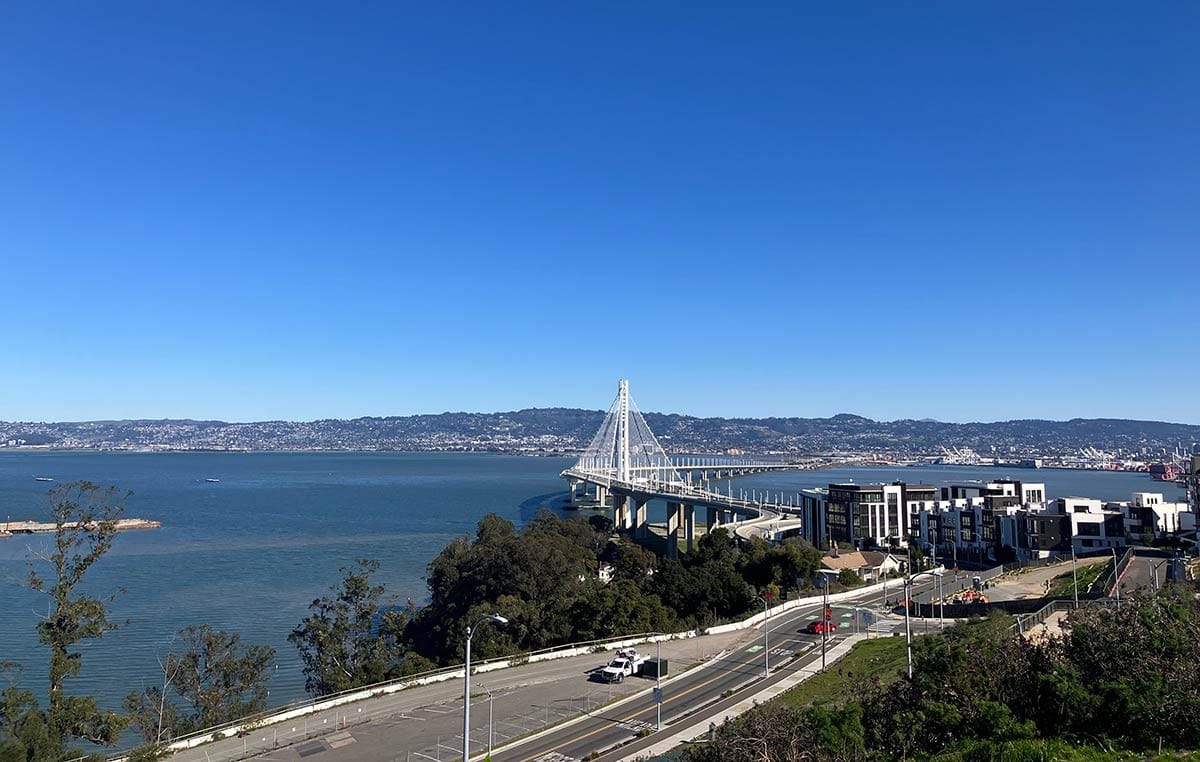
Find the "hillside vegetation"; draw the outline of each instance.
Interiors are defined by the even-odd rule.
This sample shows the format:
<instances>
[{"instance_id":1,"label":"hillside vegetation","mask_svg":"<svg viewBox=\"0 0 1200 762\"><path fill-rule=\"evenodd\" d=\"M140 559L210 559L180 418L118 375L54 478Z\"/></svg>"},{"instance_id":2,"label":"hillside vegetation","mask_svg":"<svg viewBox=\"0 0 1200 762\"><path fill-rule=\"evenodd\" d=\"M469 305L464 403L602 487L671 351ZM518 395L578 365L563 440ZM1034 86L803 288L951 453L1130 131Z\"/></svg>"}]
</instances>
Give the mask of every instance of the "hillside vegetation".
<instances>
[{"instance_id":1,"label":"hillside vegetation","mask_svg":"<svg viewBox=\"0 0 1200 762\"><path fill-rule=\"evenodd\" d=\"M895 678L895 667L886 659L872 663L889 645L869 645L841 667L845 674L832 677L723 725L713 743L689 748L683 758L688 762L735 762L739 760L794 760L857 761L914 759L959 760L1041 760L1145 759L1171 749L1195 749L1200 737L1200 606L1191 587L1125 600L1121 608L1082 608L1069 614L1065 636L1032 642L1016 634L1005 616L952 628L940 636L920 637L914 643L914 676Z\"/></svg>"}]
</instances>

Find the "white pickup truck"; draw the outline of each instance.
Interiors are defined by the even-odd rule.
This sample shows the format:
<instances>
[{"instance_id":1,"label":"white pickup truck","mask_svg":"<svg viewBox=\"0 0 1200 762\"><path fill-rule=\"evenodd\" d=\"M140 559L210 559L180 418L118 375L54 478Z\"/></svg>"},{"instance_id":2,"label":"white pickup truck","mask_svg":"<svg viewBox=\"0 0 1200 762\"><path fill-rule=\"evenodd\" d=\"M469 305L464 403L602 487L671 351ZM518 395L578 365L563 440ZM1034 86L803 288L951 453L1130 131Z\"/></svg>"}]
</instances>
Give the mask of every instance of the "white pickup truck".
<instances>
[{"instance_id":1,"label":"white pickup truck","mask_svg":"<svg viewBox=\"0 0 1200 762\"><path fill-rule=\"evenodd\" d=\"M599 673L602 680L609 683L622 682L625 677L640 674L646 658L640 655L633 649L618 650L618 654Z\"/></svg>"}]
</instances>

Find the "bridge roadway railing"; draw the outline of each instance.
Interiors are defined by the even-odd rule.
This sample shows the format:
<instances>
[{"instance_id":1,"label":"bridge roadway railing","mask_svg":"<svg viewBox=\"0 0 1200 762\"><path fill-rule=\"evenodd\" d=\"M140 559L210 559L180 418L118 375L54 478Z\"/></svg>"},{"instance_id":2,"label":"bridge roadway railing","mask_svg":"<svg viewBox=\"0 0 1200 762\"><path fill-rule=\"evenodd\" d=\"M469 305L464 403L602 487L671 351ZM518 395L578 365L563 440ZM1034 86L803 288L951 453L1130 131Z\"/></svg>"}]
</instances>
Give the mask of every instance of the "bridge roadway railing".
<instances>
[{"instance_id":1,"label":"bridge roadway railing","mask_svg":"<svg viewBox=\"0 0 1200 762\"><path fill-rule=\"evenodd\" d=\"M600 474L572 469L562 471L563 478L572 478L598 485L607 489L644 495L652 499L672 500L678 498L687 499L702 504L756 514L756 519L768 520L776 517L788 506L734 498L723 493L706 491L683 483L654 481L638 482L622 481L607 474Z\"/></svg>"}]
</instances>

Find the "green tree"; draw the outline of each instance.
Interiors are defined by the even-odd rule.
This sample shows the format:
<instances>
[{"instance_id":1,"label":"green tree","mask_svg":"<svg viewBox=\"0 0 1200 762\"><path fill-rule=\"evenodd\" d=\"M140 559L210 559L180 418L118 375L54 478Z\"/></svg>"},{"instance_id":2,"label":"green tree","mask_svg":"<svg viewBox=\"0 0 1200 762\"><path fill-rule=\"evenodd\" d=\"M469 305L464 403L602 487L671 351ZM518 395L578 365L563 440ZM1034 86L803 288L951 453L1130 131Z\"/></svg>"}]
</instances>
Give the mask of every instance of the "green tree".
<instances>
[{"instance_id":1,"label":"green tree","mask_svg":"<svg viewBox=\"0 0 1200 762\"><path fill-rule=\"evenodd\" d=\"M684 762L735 762L757 760L772 762L858 762L866 760L867 756L860 710L855 707L830 711L818 708L794 709L780 703L772 702L757 707L744 715L725 722L717 731L713 742L688 746L681 757Z\"/></svg>"},{"instance_id":2,"label":"green tree","mask_svg":"<svg viewBox=\"0 0 1200 762\"><path fill-rule=\"evenodd\" d=\"M28 762L61 758L61 742L50 737L46 714L39 709L35 696L30 692L16 686L16 678L22 668L14 663L0 661L0 673L11 682L0 695L0 762Z\"/></svg>"},{"instance_id":3,"label":"green tree","mask_svg":"<svg viewBox=\"0 0 1200 762\"><path fill-rule=\"evenodd\" d=\"M114 598L103 600L77 590L88 571L111 547L116 535L117 522L123 511L123 502L130 495L113 488L101 488L89 482L76 482L58 486L51 490L51 518L55 527L51 552L45 559L51 569L45 575L31 568L28 586L51 597L51 612L37 626L39 641L49 648L49 702L47 716L49 738L62 750L71 739L81 739L97 745L112 745L131 720L119 713L101 710L93 697L69 695L66 681L80 674L83 659L77 648L81 642L100 637L119 626L109 618L108 606Z\"/></svg>"},{"instance_id":4,"label":"green tree","mask_svg":"<svg viewBox=\"0 0 1200 762\"><path fill-rule=\"evenodd\" d=\"M309 607L310 615L296 627L288 638L297 648L303 661L307 692L315 697L375 683L391 678L402 662L404 651L401 638L409 617L409 612L380 608L385 588L371 584L371 576L379 567L377 560L357 560L356 566L340 569L343 577L340 583L330 587L331 594L312 601Z\"/></svg>"},{"instance_id":5,"label":"green tree","mask_svg":"<svg viewBox=\"0 0 1200 762\"><path fill-rule=\"evenodd\" d=\"M621 538L608 545L606 556L613 565L615 578L637 582L644 580L655 568L658 562L657 556L651 551L625 538Z\"/></svg>"},{"instance_id":6,"label":"green tree","mask_svg":"<svg viewBox=\"0 0 1200 762\"><path fill-rule=\"evenodd\" d=\"M1170 745L1189 746L1200 744L1200 725L1194 721L1200 710L1200 604L1189 590L1168 588L1152 596L1123 596L1121 608L1085 607L1071 612L1067 620L1068 635L1059 645L1062 661L1056 665L1055 674L1069 696L1083 689L1091 696L1083 703L1092 710L1086 715L1072 714L1074 733L1125 739L1137 748L1155 748L1160 740Z\"/></svg>"},{"instance_id":7,"label":"green tree","mask_svg":"<svg viewBox=\"0 0 1200 762\"><path fill-rule=\"evenodd\" d=\"M243 644L238 634L215 630L207 624L185 628L178 633L181 644L179 652L169 653L162 665L165 681L188 709L182 713L157 685L141 692L132 692L125 698L125 707L131 712L147 743L159 743L168 738L215 726L260 712L265 708L270 667L275 657L275 649L265 645Z\"/></svg>"},{"instance_id":8,"label":"green tree","mask_svg":"<svg viewBox=\"0 0 1200 762\"><path fill-rule=\"evenodd\" d=\"M838 579L838 583L846 587L854 587L860 585L862 582L857 573L850 569L844 569L839 572Z\"/></svg>"},{"instance_id":9,"label":"green tree","mask_svg":"<svg viewBox=\"0 0 1200 762\"><path fill-rule=\"evenodd\" d=\"M466 627L475 615L498 612L509 618L511 624L502 628L483 628L473 640L473 651L480 659L572 641L579 625L572 612L579 598L586 596L598 569L596 549L608 543L608 537L580 518L561 519L550 512L539 512L520 533L504 518L488 514L481 520L474 543L465 538L451 542L428 566L429 605L414 616L405 633L406 642L415 650L442 663L453 663L462 657Z\"/></svg>"}]
</instances>

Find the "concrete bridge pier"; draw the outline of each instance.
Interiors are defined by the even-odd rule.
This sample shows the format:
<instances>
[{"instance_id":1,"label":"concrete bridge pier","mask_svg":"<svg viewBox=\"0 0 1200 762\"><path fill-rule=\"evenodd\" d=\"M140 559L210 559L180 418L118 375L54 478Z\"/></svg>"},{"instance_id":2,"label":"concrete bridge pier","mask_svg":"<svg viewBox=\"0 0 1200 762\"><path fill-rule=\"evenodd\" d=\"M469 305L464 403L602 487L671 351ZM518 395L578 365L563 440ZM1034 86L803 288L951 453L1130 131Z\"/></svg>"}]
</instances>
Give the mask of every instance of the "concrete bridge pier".
<instances>
[{"instance_id":1,"label":"concrete bridge pier","mask_svg":"<svg viewBox=\"0 0 1200 762\"><path fill-rule=\"evenodd\" d=\"M695 535L696 523L695 518L696 510L695 506L690 504L683 507L683 514L684 530L687 552L692 553L695 548Z\"/></svg>"},{"instance_id":2,"label":"concrete bridge pier","mask_svg":"<svg viewBox=\"0 0 1200 762\"><path fill-rule=\"evenodd\" d=\"M645 535L647 523L647 500L633 498L634 502L633 514L634 530L635 536L641 537Z\"/></svg>"},{"instance_id":3,"label":"concrete bridge pier","mask_svg":"<svg viewBox=\"0 0 1200 762\"><path fill-rule=\"evenodd\" d=\"M678 545L680 537L680 526L683 516L683 504L675 502L667 502L667 525L666 540L667 544L666 555L669 558L678 558Z\"/></svg>"},{"instance_id":4,"label":"concrete bridge pier","mask_svg":"<svg viewBox=\"0 0 1200 762\"><path fill-rule=\"evenodd\" d=\"M712 506L707 506L707 530L710 532L719 525L720 511L716 508Z\"/></svg>"},{"instance_id":5,"label":"concrete bridge pier","mask_svg":"<svg viewBox=\"0 0 1200 762\"><path fill-rule=\"evenodd\" d=\"M596 485L596 499L599 506L604 508L607 504L608 494L608 490L601 485Z\"/></svg>"},{"instance_id":6,"label":"concrete bridge pier","mask_svg":"<svg viewBox=\"0 0 1200 762\"><path fill-rule=\"evenodd\" d=\"M629 513L629 507L630 497L614 493L612 496L613 504L613 518L615 528L620 531L625 531L629 529L632 524Z\"/></svg>"},{"instance_id":7,"label":"concrete bridge pier","mask_svg":"<svg viewBox=\"0 0 1200 762\"><path fill-rule=\"evenodd\" d=\"M577 505L577 496L578 488L580 481L572 479L567 481L569 486L568 495L568 504L573 506Z\"/></svg>"},{"instance_id":8,"label":"concrete bridge pier","mask_svg":"<svg viewBox=\"0 0 1200 762\"><path fill-rule=\"evenodd\" d=\"M681 531L688 552L692 552L695 548L695 506L676 502L668 502L667 541L667 557L677 559L679 542L681 538Z\"/></svg>"}]
</instances>

